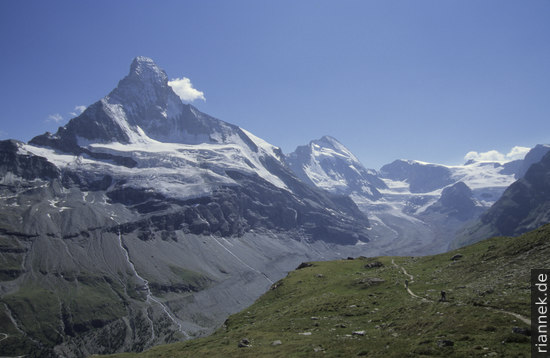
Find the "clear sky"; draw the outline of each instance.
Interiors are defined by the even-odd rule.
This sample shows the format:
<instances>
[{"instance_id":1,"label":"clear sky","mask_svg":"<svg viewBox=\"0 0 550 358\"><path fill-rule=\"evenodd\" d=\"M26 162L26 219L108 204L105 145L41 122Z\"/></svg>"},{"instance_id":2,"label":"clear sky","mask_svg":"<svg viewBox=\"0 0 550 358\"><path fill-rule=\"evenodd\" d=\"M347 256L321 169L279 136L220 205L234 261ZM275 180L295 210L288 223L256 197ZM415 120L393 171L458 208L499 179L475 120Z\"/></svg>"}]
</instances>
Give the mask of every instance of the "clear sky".
<instances>
[{"instance_id":1,"label":"clear sky","mask_svg":"<svg viewBox=\"0 0 550 358\"><path fill-rule=\"evenodd\" d=\"M128 71L132 59L139 55L151 57L172 78L187 77L206 98L193 101L193 105L211 115L244 128L289 152L297 146L327 134L339 139L368 167L375 168L399 158L451 164L462 163L466 152L495 150L506 153L516 146L528 146L550 142L550 0L513 1L501 0L334 1L312 0L270 1L129 1L36 1L2 0L0 6L0 138L13 138L25 141L46 131L54 131L69 120L76 107L89 105L106 95Z\"/></svg>"}]
</instances>

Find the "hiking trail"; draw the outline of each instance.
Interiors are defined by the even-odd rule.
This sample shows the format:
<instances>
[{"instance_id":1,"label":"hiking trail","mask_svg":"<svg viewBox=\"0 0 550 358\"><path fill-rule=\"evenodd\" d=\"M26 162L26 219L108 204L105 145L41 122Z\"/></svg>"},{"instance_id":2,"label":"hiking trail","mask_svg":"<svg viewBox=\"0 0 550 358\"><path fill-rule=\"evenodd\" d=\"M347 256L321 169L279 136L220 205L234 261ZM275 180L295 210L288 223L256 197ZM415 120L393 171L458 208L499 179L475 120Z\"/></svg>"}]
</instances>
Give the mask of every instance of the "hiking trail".
<instances>
[{"instance_id":1,"label":"hiking trail","mask_svg":"<svg viewBox=\"0 0 550 358\"><path fill-rule=\"evenodd\" d=\"M404 284L406 291L413 297L420 299L425 302L436 302L433 300L418 296L413 292L412 292L408 285L414 282L414 276L408 273L404 267L396 264L392 258L392 264L403 272L403 274L409 277L410 281ZM528 318L520 314L502 309L486 306L484 306L486 309L510 315L518 319L524 323L530 326L532 321Z\"/></svg>"}]
</instances>

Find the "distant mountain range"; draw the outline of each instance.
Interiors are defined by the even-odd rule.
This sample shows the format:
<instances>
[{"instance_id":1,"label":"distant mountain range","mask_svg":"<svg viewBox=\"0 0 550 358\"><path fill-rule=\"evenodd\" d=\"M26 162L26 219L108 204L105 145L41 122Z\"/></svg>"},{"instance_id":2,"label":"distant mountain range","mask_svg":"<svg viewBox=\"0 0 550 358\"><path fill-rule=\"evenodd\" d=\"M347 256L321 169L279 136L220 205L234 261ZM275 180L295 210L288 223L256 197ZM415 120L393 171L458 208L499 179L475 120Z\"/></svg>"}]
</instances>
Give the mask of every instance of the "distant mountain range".
<instances>
[{"instance_id":1,"label":"distant mountain range","mask_svg":"<svg viewBox=\"0 0 550 358\"><path fill-rule=\"evenodd\" d=\"M299 178L305 182L333 193L349 195L368 216L373 226L371 242L386 253L404 255L422 255L446 251L465 226L472 223L498 200L502 194L517 178L521 178L529 167L540 160L544 154L550 151L550 146L539 145L530 150L524 159L502 163L498 162L482 162L470 161L460 166L449 166L412 160L397 160L384 166L378 171L366 169L348 149L334 138L326 136L318 140L314 140L305 146L300 146L286 157L289 166ZM536 223L541 224L550 221L545 218Z\"/></svg>"},{"instance_id":2,"label":"distant mountain range","mask_svg":"<svg viewBox=\"0 0 550 358\"><path fill-rule=\"evenodd\" d=\"M289 155L244 129L212 117L181 101L169 85L167 75L150 58L138 57L131 64L129 74L106 96L54 133L39 134L28 143L12 140L0 141L0 300L4 309L0 311L0 355L80 357L92 354L142 350L153 345L207 335L222 323L228 315L246 307L302 261L323 260L353 256L429 254L445 251L464 225L474 225L478 233L505 231L515 234L549 220L546 194L539 194L547 188L548 146L537 146L521 161L506 163L469 162L461 166L447 166L400 159L377 170L366 169L345 146L329 135L299 147ZM461 244L482 236L471 230L453 242ZM517 222L500 219L511 214Z\"/></svg>"}]
</instances>

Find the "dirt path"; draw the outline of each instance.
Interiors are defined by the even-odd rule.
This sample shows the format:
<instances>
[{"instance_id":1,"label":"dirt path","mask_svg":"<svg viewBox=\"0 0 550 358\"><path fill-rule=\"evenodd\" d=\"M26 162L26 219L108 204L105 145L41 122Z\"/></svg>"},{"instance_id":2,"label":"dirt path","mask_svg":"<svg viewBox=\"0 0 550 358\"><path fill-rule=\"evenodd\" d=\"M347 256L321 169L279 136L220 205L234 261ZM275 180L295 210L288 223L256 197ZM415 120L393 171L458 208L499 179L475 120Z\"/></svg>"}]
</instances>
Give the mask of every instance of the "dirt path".
<instances>
[{"instance_id":1,"label":"dirt path","mask_svg":"<svg viewBox=\"0 0 550 358\"><path fill-rule=\"evenodd\" d=\"M409 277L409 281L404 282L404 286L406 290L411 296L422 300L426 302L432 302L434 301L419 296L412 292L408 285L414 282L414 276L408 273L404 267L400 266L397 265L394 261L394 259L392 259L392 264L399 269L401 269L404 274Z\"/></svg>"},{"instance_id":2,"label":"dirt path","mask_svg":"<svg viewBox=\"0 0 550 358\"><path fill-rule=\"evenodd\" d=\"M518 319L530 326L531 324L531 320L528 318L524 316L514 312L508 311L501 309L490 307L485 307L488 309L493 311L507 314L513 316Z\"/></svg>"},{"instance_id":3,"label":"dirt path","mask_svg":"<svg viewBox=\"0 0 550 358\"><path fill-rule=\"evenodd\" d=\"M405 268L396 264L392 258L392 264L397 268L401 270L405 275L409 277L410 281L404 284L406 290L411 296L416 298L421 299L426 302L434 302L433 300L427 299L419 296L412 292L407 285L414 282L414 276L408 273ZM501 309L490 307L485 307L486 309L510 315L531 326L531 320L524 316L517 313Z\"/></svg>"}]
</instances>

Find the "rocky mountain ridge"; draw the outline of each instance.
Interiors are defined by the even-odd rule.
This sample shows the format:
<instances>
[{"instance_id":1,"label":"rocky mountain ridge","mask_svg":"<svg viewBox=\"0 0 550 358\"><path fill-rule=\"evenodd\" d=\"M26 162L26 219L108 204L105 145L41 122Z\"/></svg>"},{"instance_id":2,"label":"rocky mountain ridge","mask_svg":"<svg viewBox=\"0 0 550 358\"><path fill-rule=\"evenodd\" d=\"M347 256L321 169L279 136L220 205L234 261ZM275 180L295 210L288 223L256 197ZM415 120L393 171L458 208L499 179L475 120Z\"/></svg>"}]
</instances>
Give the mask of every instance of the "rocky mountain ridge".
<instances>
[{"instance_id":1,"label":"rocky mountain ridge","mask_svg":"<svg viewBox=\"0 0 550 358\"><path fill-rule=\"evenodd\" d=\"M404 255L422 255L447 251L448 246L465 226L474 221L500 198L505 189L515 181L517 177L523 176L523 170L534 163L550 150L549 146L539 145L529 151L524 160L516 160L508 162L491 162L469 161L463 165L451 166L412 160L397 160L384 166L378 171L366 169L344 145L333 138L327 136L310 142L307 146L299 146L296 151L286 156L289 166L303 181L334 193L343 193L349 195L362 210L367 213L373 226L372 241L391 254Z\"/></svg>"}]
</instances>

